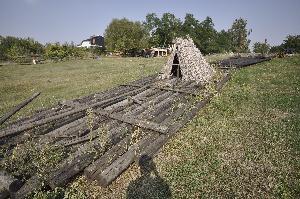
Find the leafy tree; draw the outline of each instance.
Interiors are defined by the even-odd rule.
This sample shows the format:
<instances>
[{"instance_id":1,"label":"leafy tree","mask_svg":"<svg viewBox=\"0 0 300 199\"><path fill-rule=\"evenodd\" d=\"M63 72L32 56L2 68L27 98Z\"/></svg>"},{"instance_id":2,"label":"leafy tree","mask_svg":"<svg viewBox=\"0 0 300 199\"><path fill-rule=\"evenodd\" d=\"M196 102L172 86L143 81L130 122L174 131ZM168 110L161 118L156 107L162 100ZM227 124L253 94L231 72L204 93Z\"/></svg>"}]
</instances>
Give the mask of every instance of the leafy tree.
<instances>
[{"instance_id":1,"label":"leafy tree","mask_svg":"<svg viewBox=\"0 0 300 199\"><path fill-rule=\"evenodd\" d=\"M289 34L283 42L282 46L285 50L289 50L289 49L295 52L300 53L300 35L294 35L296 36L290 35Z\"/></svg>"},{"instance_id":2,"label":"leafy tree","mask_svg":"<svg viewBox=\"0 0 300 199\"><path fill-rule=\"evenodd\" d=\"M46 44L45 49L45 54L46 58L54 60L63 60L71 58L82 58L87 57L90 50L89 49L81 48L76 47L72 42L71 44L65 43L62 46L59 42L51 44L51 43Z\"/></svg>"},{"instance_id":3,"label":"leafy tree","mask_svg":"<svg viewBox=\"0 0 300 199\"><path fill-rule=\"evenodd\" d=\"M265 42L258 42L254 43L253 48L253 52L257 53L261 53L263 55L267 54L268 53L269 53L271 46L267 43L267 39L265 39Z\"/></svg>"},{"instance_id":4,"label":"leafy tree","mask_svg":"<svg viewBox=\"0 0 300 199\"><path fill-rule=\"evenodd\" d=\"M182 23L180 19L176 18L174 14L168 13L164 13L161 18L158 18L156 14L152 13L146 16L146 20L144 24L146 28L149 32L151 37L150 40L150 45L158 46L162 47L166 47L170 45L175 37L180 36Z\"/></svg>"},{"instance_id":5,"label":"leafy tree","mask_svg":"<svg viewBox=\"0 0 300 199\"><path fill-rule=\"evenodd\" d=\"M269 52L272 53L283 53L284 51L284 47L283 49L282 45L277 45L279 46L273 46L271 47Z\"/></svg>"},{"instance_id":6,"label":"leafy tree","mask_svg":"<svg viewBox=\"0 0 300 199\"><path fill-rule=\"evenodd\" d=\"M121 19L113 19L106 29L105 32L104 36L106 41L106 46L109 51L120 51L124 53L125 54L131 52L136 52L143 48L146 48L148 44L148 35L145 27L139 22L132 22L125 18Z\"/></svg>"},{"instance_id":7,"label":"leafy tree","mask_svg":"<svg viewBox=\"0 0 300 199\"><path fill-rule=\"evenodd\" d=\"M200 46L198 47L204 54L213 53L217 53L218 51L217 43L216 42L217 36L217 32L214 28L214 24L211 17L206 17L206 19L200 23L200 26L198 32L197 30L198 36L199 41L200 39Z\"/></svg>"},{"instance_id":8,"label":"leafy tree","mask_svg":"<svg viewBox=\"0 0 300 199\"><path fill-rule=\"evenodd\" d=\"M217 33L216 43L218 50L216 50L220 53L224 53L232 51L232 47L231 36L229 32L224 30L221 30L221 31Z\"/></svg>"},{"instance_id":9,"label":"leafy tree","mask_svg":"<svg viewBox=\"0 0 300 199\"><path fill-rule=\"evenodd\" d=\"M233 26L229 29L230 37L231 35L232 49L233 51L238 53L247 52L249 51L249 47L250 41L248 38L251 32L251 29L249 32L246 27L247 25L247 20L246 20L242 18L238 18L240 19L235 19L235 20L232 25Z\"/></svg>"},{"instance_id":10,"label":"leafy tree","mask_svg":"<svg viewBox=\"0 0 300 199\"><path fill-rule=\"evenodd\" d=\"M188 35L192 38L196 46L200 49L202 53L206 54L219 52L217 40L217 32L214 28L214 24L211 18L207 17L204 21L200 22L191 14L187 13L183 22L172 14L168 13L164 13L161 18L158 18L156 14L152 13L146 16L146 20L144 23L148 30L150 34L150 44L155 46L166 47L170 45L175 37L182 36L184 37Z\"/></svg>"},{"instance_id":11,"label":"leafy tree","mask_svg":"<svg viewBox=\"0 0 300 199\"><path fill-rule=\"evenodd\" d=\"M300 53L300 35L288 35L281 45L276 46L272 46L270 50L271 53L283 53L285 51L291 51L296 53Z\"/></svg>"},{"instance_id":12,"label":"leafy tree","mask_svg":"<svg viewBox=\"0 0 300 199\"><path fill-rule=\"evenodd\" d=\"M32 54L42 54L44 53L44 49L43 45L31 38L21 39L23 38L18 38L10 36L6 36L8 37L0 37L0 59L5 60L11 60L15 61L19 60L20 55L21 56L29 56Z\"/></svg>"}]
</instances>

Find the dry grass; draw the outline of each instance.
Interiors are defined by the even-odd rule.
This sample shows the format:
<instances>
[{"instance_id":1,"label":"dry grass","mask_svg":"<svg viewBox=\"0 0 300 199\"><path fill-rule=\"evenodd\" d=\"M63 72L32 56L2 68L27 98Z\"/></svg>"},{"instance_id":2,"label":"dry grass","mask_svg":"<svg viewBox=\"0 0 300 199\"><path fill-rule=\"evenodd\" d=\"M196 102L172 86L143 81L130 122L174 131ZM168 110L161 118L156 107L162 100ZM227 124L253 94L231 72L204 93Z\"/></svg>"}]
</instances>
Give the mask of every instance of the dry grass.
<instances>
[{"instance_id":1,"label":"dry grass","mask_svg":"<svg viewBox=\"0 0 300 199\"><path fill-rule=\"evenodd\" d=\"M0 115L6 112L12 107L30 96L35 92L40 91L41 95L17 114L13 119L23 116L43 107L48 107L55 104L60 101L72 99L108 89L120 84L132 81L159 71L166 59L162 58L105 58L98 60L80 60L55 63L48 63L40 65L6 65L0 67Z\"/></svg>"},{"instance_id":2,"label":"dry grass","mask_svg":"<svg viewBox=\"0 0 300 199\"><path fill-rule=\"evenodd\" d=\"M175 137L171 139L154 160L156 168L161 180L168 184L173 198L300 198L300 135L300 109L299 105L300 97L300 55L291 58L277 59L239 70L234 73L233 77L218 96L214 97L211 103L207 106L183 129ZM62 69L57 65L52 69L48 67L44 72L37 68L34 76L27 70L18 68L11 75L7 68L0 68L2 76L0 88L5 94L0 97L0 103L6 102L5 106L0 109L3 113L12 103L17 101L14 97L22 98L31 89L30 85L40 85L36 89L45 87L47 97L41 98L46 101L48 96L57 95L56 100L48 100L47 104L51 104L64 97L72 98L107 88L128 81L132 78L141 75L135 70L139 68L131 65L140 63L139 59L134 60L124 59L126 63L135 63L116 68L123 60L110 61L102 60L113 64L105 70L106 66L92 62L81 68L80 63L74 66L68 62ZM127 190L142 177L138 166L134 164L107 188L102 188L80 176L63 190L45 193L41 192L36 194L35 198L58 198L65 193L65 198L133 198L127 196ZM157 70L164 60L141 60L146 66L151 65ZM16 87L23 85L21 82L30 87L24 91ZM157 198L154 191L148 194L148 198ZM62 71L61 79L57 83L53 82ZM63 80L68 73L72 81ZM42 84L49 77L52 81L48 84ZM146 184L141 191L149 191ZM34 77L43 76L37 81ZM24 77L23 72L30 76ZM101 83L94 82L99 79ZM147 74L151 72L150 67ZM126 74L121 75L120 71ZM18 81L13 83L13 79Z\"/></svg>"},{"instance_id":3,"label":"dry grass","mask_svg":"<svg viewBox=\"0 0 300 199\"><path fill-rule=\"evenodd\" d=\"M300 56L292 58L282 59L276 59L268 63L264 63L237 71L230 82L219 95L215 97L209 105L205 108L180 132L165 146L155 159L157 170L161 178L168 183L173 198L298 198L300 194L300 181L299 130L300 72ZM131 198L126 194L131 182L135 182L140 177L139 166L133 165L107 188L102 188L93 183L86 182L83 176L78 181L84 181L84 192L88 198ZM154 193L148 195L148 198L156 198Z\"/></svg>"}]
</instances>

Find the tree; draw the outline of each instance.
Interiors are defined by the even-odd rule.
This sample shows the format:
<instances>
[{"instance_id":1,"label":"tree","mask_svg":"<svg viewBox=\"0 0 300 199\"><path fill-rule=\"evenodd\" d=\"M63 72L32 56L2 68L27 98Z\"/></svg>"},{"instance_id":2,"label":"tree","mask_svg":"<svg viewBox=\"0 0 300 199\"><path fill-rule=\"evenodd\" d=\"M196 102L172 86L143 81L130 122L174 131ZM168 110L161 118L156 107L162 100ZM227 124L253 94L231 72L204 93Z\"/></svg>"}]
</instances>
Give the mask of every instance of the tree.
<instances>
[{"instance_id":1,"label":"tree","mask_svg":"<svg viewBox=\"0 0 300 199\"><path fill-rule=\"evenodd\" d=\"M300 53L300 35L294 35L296 36L290 35L289 34L283 42L282 46L287 52L287 50L295 52Z\"/></svg>"},{"instance_id":2,"label":"tree","mask_svg":"<svg viewBox=\"0 0 300 199\"><path fill-rule=\"evenodd\" d=\"M121 19L113 19L106 29L104 35L106 42L107 49L110 51L120 51L124 53L122 54L126 54L130 52L136 52L139 50L148 46L148 35L145 27L139 22L132 22L125 18Z\"/></svg>"},{"instance_id":3,"label":"tree","mask_svg":"<svg viewBox=\"0 0 300 199\"><path fill-rule=\"evenodd\" d=\"M249 51L249 47L250 41L248 38L251 32L251 29L249 32L246 27L247 25L247 20L246 20L242 18L238 18L240 19L235 19L235 20L232 25L232 26L229 30L230 35L232 44L232 47L233 51L238 53L247 52Z\"/></svg>"},{"instance_id":4,"label":"tree","mask_svg":"<svg viewBox=\"0 0 300 199\"><path fill-rule=\"evenodd\" d=\"M257 53L261 53L263 55L267 54L268 53L269 53L271 46L267 43L267 39L265 39L265 42L258 42L254 43L253 48L253 52Z\"/></svg>"},{"instance_id":5,"label":"tree","mask_svg":"<svg viewBox=\"0 0 300 199\"><path fill-rule=\"evenodd\" d=\"M174 14L168 13L164 13L161 18L158 18L156 14L152 13L151 14L147 14L145 23L144 24L147 30L149 31L150 35L150 44L155 46L166 47L170 45L175 37L180 36L180 34L182 23L180 19L176 18Z\"/></svg>"},{"instance_id":6,"label":"tree","mask_svg":"<svg viewBox=\"0 0 300 199\"><path fill-rule=\"evenodd\" d=\"M211 17L206 17L206 19L200 23L200 25L197 32L198 34L198 38L200 41L200 46L197 48L201 49L199 50L205 54L213 53L217 53L218 51L218 49L216 41L217 36L217 32L214 28L214 24Z\"/></svg>"},{"instance_id":7,"label":"tree","mask_svg":"<svg viewBox=\"0 0 300 199\"><path fill-rule=\"evenodd\" d=\"M216 43L218 50L216 50L220 53L224 53L232 51L232 46L230 33L228 31L222 30L221 31L217 33Z\"/></svg>"},{"instance_id":8,"label":"tree","mask_svg":"<svg viewBox=\"0 0 300 199\"><path fill-rule=\"evenodd\" d=\"M44 46L38 42L31 38L25 38L27 39L12 37L13 36L8 36L6 37L0 37L0 59L5 60L10 60L17 61L18 57L23 56L29 56L32 54L43 54L44 52Z\"/></svg>"},{"instance_id":9,"label":"tree","mask_svg":"<svg viewBox=\"0 0 300 199\"><path fill-rule=\"evenodd\" d=\"M283 49L282 45L276 45L278 46L273 46L271 47L269 52L272 53L283 53L284 51L284 47Z\"/></svg>"},{"instance_id":10,"label":"tree","mask_svg":"<svg viewBox=\"0 0 300 199\"><path fill-rule=\"evenodd\" d=\"M278 53L291 52L300 53L300 35L288 35L281 45L276 46L272 46L270 50L271 53Z\"/></svg>"}]
</instances>

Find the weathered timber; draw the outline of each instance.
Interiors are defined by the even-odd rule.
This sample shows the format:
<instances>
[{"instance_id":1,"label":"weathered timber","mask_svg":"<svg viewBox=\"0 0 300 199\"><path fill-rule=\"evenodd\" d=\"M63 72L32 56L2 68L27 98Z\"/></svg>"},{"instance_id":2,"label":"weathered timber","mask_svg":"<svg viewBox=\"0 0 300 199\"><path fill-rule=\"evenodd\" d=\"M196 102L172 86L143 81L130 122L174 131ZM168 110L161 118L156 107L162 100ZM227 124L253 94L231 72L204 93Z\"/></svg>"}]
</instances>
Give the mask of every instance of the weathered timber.
<instances>
[{"instance_id":1,"label":"weathered timber","mask_svg":"<svg viewBox=\"0 0 300 199\"><path fill-rule=\"evenodd\" d=\"M115 113L111 114L110 115L107 111L101 110L98 109L96 112L98 114L120 121L136 126L147 129L163 133L167 132L168 128L166 126L160 125L156 123L149 121L137 119L134 117L124 116L120 114Z\"/></svg>"},{"instance_id":2,"label":"weathered timber","mask_svg":"<svg viewBox=\"0 0 300 199\"><path fill-rule=\"evenodd\" d=\"M109 106L113 104L123 100L124 98L129 96L134 95L148 88L148 86L146 86L141 88L125 93L122 95L112 98L93 104L91 107L84 106L65 113L54 116L28 124L27 124L13 128L8 128L1 131L0 132L0 138L12 135L17 134L26 130L28 130L41 125L51 122L55 120L61 119L67 116L68 116L84 111L89 108L92 108L101 106Z\"/></svg>"},{"instance_id":3,"label":"weathered timber","mask_svg":"<svg viewBox=\"0 0 300 199\"><path fill-rule=\"evenodd\" d=\"M101 146L101 143L96 139L82 145L75 153L70 155L60 166L57 170L52 173L51 174L48 180L48 183L52 189L58 186L61 186L67 183L70 179L71 178L80 172L86 167L90 164L91 164L93 160L98 158L105 150L105 146ZM124 137L128 130L122 132L121 137Z\"/></svg>"},{"instance_id":4,"label":"weathered timber","mask_svg":"<svg viewBox=\"0 0 300 199\"><path fill-rule=\"evenodd\" d=\"M87 177L88 179L93 180L94 180L93 176L95 175L95 172L100 171L102 171L118 158L120 156L126 152L130 143L131 139L131 137L130 135L126 137L117 144L115 145L103 155L98 159L90 165L84 169L84 173Z\"/></svg>"},{"instance_id":5,"label":"weathered timber","mask_svg":"<svg viewBox=\"0 0 300 199\"><path fill-rule=\"evenodd\" d=\"M43 184L43 180L36 175L33 176L27 180L25 184L16 192L12 194L11 193L11 198L14 199L21 199L25 198L31 193L34 191L40 189Z\"/></svg>"},{"instance_id":6,"label":"weathered timber","mask_svg":"<svg viewBox=\"0 0 300 199\"><path fill-rule=\"evenodd\" d=\"M66 101L67 105L69 103L76 103L89 106L91 104L93 104L102 100L118 96L127 92L133 89L131 88L125 88L121 86L118 86L104 91L87 96L72 100ZM18 120L14 121L9 124L12 128L20 125L26 123L31 123L38 120L55 115L60 114L67 111L69 111L73 108L67 106L63 106L59 105L59 106L50 107L37 110L35 114L31 116L18 119ZM157 76L157 74L156 74L137 80L136 80L131 83L134 83L142 85L146 85L147 83L151 83L151 81L154 81Z\"/></svg>"},{"instance_id":7,"label":"weathered timber","mask_svg":"<svg viewBox=\"0 0 300 199\"><path fill-rule=\"evenodd\" d=\"M201 101L190 107L190 111L184 113L184 111L183 110L187 107L182 107L177 110L176 116L183 116L178 120L179 119L173 117L173 122L169 129L167 134L161 134L157 140L156 140L143 151L142 154L146 154L150 156L152 156L157 153L166 142L189 121L196 115L198 111L206 105L210 101L213 96L213 94L209 94ZM216 84L216 87L218 91L219 91L230 78L230 74L227 74L221 81ZM170 120L166 120L163 122L170 122Z\"/></svg>"},{"instance_id":8,"label":"weathered timber","mask_svg":"<svg viewBox=\"0 0 300 199\"><path fill-rule=\"evenodd\" d=\"M9 191L4 188L3 185L0 184L0 199L4 199L8 198L10 194Z\"/></svg>"},{"instance_id":9,"label":"weathered timber","mask_svg":"<svg viewBox=\"0 0 300 199\"><path fill-rule=\"evenodd\" d=\"M233 57L220 61L218 64L221 69L239 68L245 67L248 66L262 62L271 60L271 58L269 57L255 56L257 57Z\"/></svg>"},{"instance_id":10,"label":"weathered timber","mask_svg":"<svg viewBox=\"0 0 300 199\"><path fill-rule=\"evenodd\" d=\"M158 134L153 133L148 135L137 143L129 147L128 151L114 161L110 166L106 167L103 171L99 170L96 171L92 177L92 179L93 179L97 180L98 184L104 187L108 185L119 176L120 172L121 173L128 168L133 161L136 155L136 154L143 150L150 141L150 143L157 138Z\"/></svg>"},{"instance_id":11,"label":"weathered timber","mask_svg":"<svg viewBox=\"0 0 300 199\"><path fill-rule=\"evenodd\" d=\"M94 179L94 176L96 179L96 176L101 175L102 171L111 164L115 159L114 157L112 160L108 159L104 156L105 157L102 157L93 164L92 164L86 169L85 173L88 173L86 174L90 179ZM134 110L124 115L125 117L129 115L131 115L135 113L139 113L140 114L136 116L137 118L146 119L150 119L151 117L149 114L149 110L145 109L145 110L141 112ZM142 140L140 144L137 144L138 148L144 148L145 146L146 145L151 144L151 140L146 141L143 139L147 139L147 137L144 138L142 138L143 142ZM124 147L120 149L119 150L117 146L113 151L114 152L108 152L108 154L115 153L119 154L123 154L124 152ZM170 96L171 93L163 93L160 95L164 95L165 97ZM158 135L158 133L153 132L150 134L155 134L156 137ZM97 165L101 162L102 163L98 168ZM173 94L175 98L176 95L177 94ZM131 154L132 156L132 153L128 153L126 154ZM129 161L132 162L132 160ZM110 156L112 155L107 155Z\"/></svg>"},{"instance_id":12,"label":"weathered timber","mask_svg":"<svg viewBox=\"0 0 300 199\"><path fill-rule=\"evenodd\" d=\"M163 112L171 106L172 106L173 103L177 100L178 100L178 99L180 95L179 93L175 93L171 95L171 96L160 102L151 109L148 110L150 111L145 112L144 115L147 114L148 114L148 117L152 119L153 118ZM167 133L165 132L160 132L163 133Z\"/></svg>"},{"instance_id":13,"label":"weathered timber","mask_svg":"<svg viewBox=\"0 0 300 199\"><path fill-rule=\"evenodd\" d=\"M156 89L162 90L175 92L188 94L194 96L195 96L197 95L193 92L191 92L179 89L169 88L165 87L151 86L151 88ZM125 86L142 87L138 85L126 84L122 84Z\"/></svg>"},{"instance_id":14,"label":"weathered timber","mask_svg":"<svg viewBox=\"0 0 300 199\"><path fill-rule=\"evenodd\" d=\"M34 99L40 95L40 92L36 93L29 98L19 104L12 109L7 113L0 118L0 125L4 123L7 120L13 115L21 109L28 104Z\"/></svg>"},{"instance_id":15,"label":"weathered timber","mask_svg":"<svg viewBox=\"0 0 300 199\"><path fill-rule=\"evenodd\" d=\"M129 150L125 153L117 160L104 170L102 171L98 171L95 173L93 178L97 180L100 185L104 187L108 185L122 173L125 169L129 167L132 162L138 160L141 155L146 154L152 155L157 153L157 152L168 140L171 137L191 119L194 117L197 112L209 102L212 95L208 95L204 100L197 103L196 105L192 107L191 111L184 115L180 122L172 123L172 126L168 130L168 134L160 134L160 135L153 133L153 136L157 135L157 137L153 140L145 142L145 147L141 147L140 154ZM175 115L179 116L183 113L186 107L184 105L176 111L179 112ZM226 81L225 80L218 83L216 87L220 89L224 85ZM166 121L171 122L169 118L166 118L162 124L165 124ZM224 79L229 79L229 77L225 76Z\"/></svg>"},{"instance_id":16,"label":"weathered timber","mask_svg":"<svg viewBox=\"0 0 300 199\"><path fill-rule=\"evenodd\" d=\"M21 181L15 178L11 175L8 173L4 171L0 171L0 186L2 185L5 189L11 193L13 193L20 189L20 188L22 185Z\"/></svg>"},{"instance_id":17,"label":"weathered timber","mask_svg":"<svg viewBox=\"0 0 300 199\"><path fill-rule=\"evenodd\" d=\"M114 114L112 115L112 112L115 112L117 108L118 110L119 111L125 108L124 106L128 103L127 99L120 102L105 108L105 109L100 111L105 112L104 116L110 116L110 115L113 116L108 118L115 119L120 121L124 121L124 119L119 119L122 118L123 118L127 119L127 123L134 124L124 116L120 114ZM56 143L56 144L66 146L68 146L80 143L91 139L96 139L94 138L98 137L97 132L93 132L95 133L90 133L84 136L75 138L70 140L64 141L66 140L62 140ZM139 99L147 95L152 94L153 94L153 91L150 89L148 89L134 96L135 98ZM137 122L142 123L140 122L146 123L146 126L152 128L154 127L155 129L155 124L153 124L150 122L149 124L144 121L140 121L134 120L136 124ZM103 119L99 121L99 117L98 116L95 123L100 123L105 120L101 114L100 118L102 118ZM57 137L57 134L60 132L52 132L51 134ZM88 130L86 123L84 126L86 126L85 129ZM116 118L117 115L119 118ZM98 111L95 112L98 113Z\"/></svg>"},{"instance_id":18,"label":"weathered timber","mask_svg":"<svg viewBox=\"0 0 300 199\"><path fill-rule=\"evenodd\" d=\"M88 174L92 179L96 179L101 186L106 186L109 184L117 177L134 161L135 157L139 155L139 153L132 147L117 160L110 165L108 168L100 167L95 172L93 169L94 175ZM150 144L158 137L159 133L152 132L149 136L151 135L151 137L145 137L140 140L134 147L138 147L139 151L143 150L144 148ZM152 115L148 115L149 111L146 110L140 117L142 116L150 120L151 116ZM173 94L172 97L168 98L164 101L166 102L171 99L173 99L179 94ZM107 160L102 159L101 161L105 162L107 166L108 165ZM159 106L165 105L165 103L159 103L160 105ZM155 114L159 114L159 112L155 112ZM113 170L112 174L109 170ZM153 110L156 110L157 106L156 108ZM160 125L163 126L165 125Z\"/></svg>"}]
</instances>

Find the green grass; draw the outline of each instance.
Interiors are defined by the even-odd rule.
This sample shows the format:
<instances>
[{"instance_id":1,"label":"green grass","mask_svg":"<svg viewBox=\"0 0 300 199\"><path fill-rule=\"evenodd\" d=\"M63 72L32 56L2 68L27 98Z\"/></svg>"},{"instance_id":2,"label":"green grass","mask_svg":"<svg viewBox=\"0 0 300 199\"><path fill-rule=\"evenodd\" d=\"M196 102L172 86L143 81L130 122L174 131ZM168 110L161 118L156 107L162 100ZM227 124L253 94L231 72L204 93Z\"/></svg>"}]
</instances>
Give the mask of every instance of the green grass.
<instances>
[{"instance_id":1,"label":"green grass","mask_svg":"<svg viewBox=\"0 0 300 199\"><path fill-rule=\"evenodd\" d=\"M231 79L219 95L214 97L210 104L200 111L197 116L170 140L154 160L160 177L158 181L163 185L168 184L173 198L300 198L300 105L300 55L291 58L277 59L235 71ZM140 182L141 176L138 166L134 164L107 188L102 188L93 183L88 182L83 176L71 183L71 187L76 185L76 190L90 198L126 198L127 191L132 184ZM146 191L153 190L153 187L149 188L149 184L145 182L138 190ZM149 198L155 198L156 191L149 192Z\"/></svg>"},{"instance_id":2,"label":"green grass","mask_svg":"<svg viewBox=\"0 0 300 199\"><path fill-rule=\"evenodd\" d=\"M300 104L300 56L282 59L275 59L269 62L263 63L236 71L231 80L220 94L205 108L173 139L169 143L160 154L157 160L164 178L170 185L174 198L219 198L296 198L300 197Z\"/></svg>"},{"instance_id":3,"label":"green grass","mask_svg":"<svg viewBox=\"0 0 300 199\"><path fill-rule=\"evenodd\" d=\"M35 92L42 92L40 96L27 106L16 114L13 119L23 116L30 113L34 110L56 104L59 101L77 98L83 96L108 89L122 83L128 82L159 71L165 60L160 58L151 59L139 58L103 58L99 60L89 60L73 61L54 63L50 63L38 65L10 65L0 66L0 115L6 112L12 107L30 96Z\"/></svg>"},{"instance_id":4,"label":"green grass","mask_svg":"<svg viewBox=\"0 0 300 199\"><path fill-rule=\"evenodd\" d=\"M167 183L171 191L172 198L300 198L300 192L300 55L281 59L276 59L239 70L235 71L231 79L219 95L215 96L209 104L173 138L169 141L154 160L159 174L161 178L159 182ZM165 61L164 59L149 59L131 58L113 59L105 58L100 61L79 61L31 66L0 66L0 93L0 113L7 111L10 107L28 96L35 91L42 91L41 97L20 113L21 116L42 105L47 106L63 99L69 99L84 95L108 88L158 71ZM79 177L66 187L66 192L76 198L125 198L130 182L136 182L140 176L138 165L134 164L107 188L102 188L93 183L88 182L84 177ZM143 75L141 73L140 64L145 64ZM146 183L144 190L150 190Z\"/></svg>"}]
</instances>

